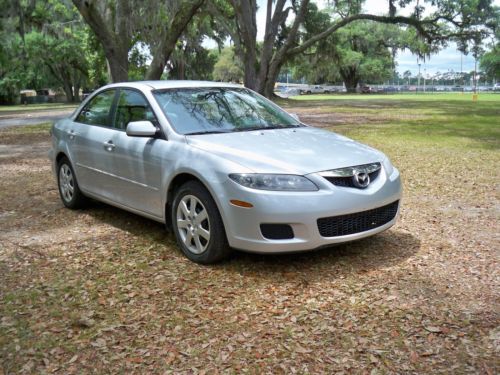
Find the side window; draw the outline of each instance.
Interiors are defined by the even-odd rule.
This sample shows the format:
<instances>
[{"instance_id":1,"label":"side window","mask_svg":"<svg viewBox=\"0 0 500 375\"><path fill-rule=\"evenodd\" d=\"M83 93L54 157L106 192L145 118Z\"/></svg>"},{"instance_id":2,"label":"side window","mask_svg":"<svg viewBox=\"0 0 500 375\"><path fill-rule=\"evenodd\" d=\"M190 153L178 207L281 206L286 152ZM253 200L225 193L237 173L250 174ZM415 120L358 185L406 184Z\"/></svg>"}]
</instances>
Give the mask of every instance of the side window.
<instances>
[{"instance_id":1,"label":"side window","mask_svg":"<svg viewBox=\"0 0 500 375\"><path fill-rule=\"evenodd\" d=\"M82 110L77 117L76 121L84 124L106 126L111 127L110 116L110 112L113 102L115 94L115 90L108 90L99 94L90 100L90 101Z\"/></svg>"},{"instance_id":2,"label":"side window","mask_svg":"<svg viewBox=\"0 0 500 375\"><path fill-rule=\"evenodd\" d=\"M114 126L119 129L125 130L129 122L147 120L155 123L156 119L154 114L145 97L137 91L121 89L119 99L116 107L115 124Z\"/></svg>"}]
</instances>

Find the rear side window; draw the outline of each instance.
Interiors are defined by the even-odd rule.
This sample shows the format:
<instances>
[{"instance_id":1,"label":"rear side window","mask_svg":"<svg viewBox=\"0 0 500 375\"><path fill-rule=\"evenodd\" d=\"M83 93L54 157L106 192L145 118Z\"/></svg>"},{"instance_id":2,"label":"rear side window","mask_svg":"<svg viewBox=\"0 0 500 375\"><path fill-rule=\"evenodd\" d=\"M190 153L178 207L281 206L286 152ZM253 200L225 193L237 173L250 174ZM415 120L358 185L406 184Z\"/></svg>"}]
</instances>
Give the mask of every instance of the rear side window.
<instances>
[{"instance_id":1,"label":"rear side window","mask_svg":"<svg viewBox=\"0 0 500 375\"><path fill-rule=\"evenodd\" d=\"M119 98L116 106L115 123L115 127L119 129L125 130L128 124L129 123L135 121L142 121L146 120L155 123L156 119L154 113L145 97L138 91L122 89L120 92Z\"/></svg>"},{"instance_id":2,"label":"rear side window","mask_svg":"<svg viewBox=\"0 0 500 375\"><path fill-rule=\"evenodd\" d=\"M76 119L76 121L82 123L90 125L95 125L111 127L110 114L115 94L115 90L107 90L97 95L89 101L79 114Z\"/></svg>"}]
</instances>

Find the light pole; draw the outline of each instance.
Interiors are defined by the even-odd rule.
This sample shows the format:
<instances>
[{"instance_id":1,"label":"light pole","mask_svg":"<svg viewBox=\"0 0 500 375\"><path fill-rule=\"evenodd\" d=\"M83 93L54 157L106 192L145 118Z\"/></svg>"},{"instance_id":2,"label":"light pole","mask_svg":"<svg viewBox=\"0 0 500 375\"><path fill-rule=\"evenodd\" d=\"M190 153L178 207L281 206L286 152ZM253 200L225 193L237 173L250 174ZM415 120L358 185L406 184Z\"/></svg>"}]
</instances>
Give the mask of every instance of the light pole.
<instances>
[{"instance_id":1,"label":"light pole","mask_svg":"<svg viewBox=\"0 0 500 375\"><path fill-rule=\"evenodd\" d=\"M461 78L462 94L464 91L464 83L463 66L463 54L464 53L460 52L461 60Z\"/></svg>"},{"instance_id":2,"label":"light pole","mask_svg":"<svg viewBox=\"0 0 500 375\"><path fill-rule=\"evenodd\" d=\"M474 75L474 94L477 94L477 56L475 56L475 60Z\"/></svg>"},{"instance_id":3,"label":"light pole","mask_svg":"<svg viewBox=\"0 0 500 375\"><path fill-rule=\"evenodd\" d=\"M421 76L420 78L421 73L420 69L421 67L421 63L419 62L419 58L417 58L418 70L418 77L417 88L416 92L417 94L420 89L420 80Z\"/></svg>"},{"instance_id":4,"label":"light pole","mask_svg":"<svg viewBox=\"0 0 500 375\"><path fill-rule=\"evenodd\" d=\"M426 90L426 68L424 68L424 74L423 79L424 77L423 86L423 91L425 94Z\"/></svg>"}]
</instances>

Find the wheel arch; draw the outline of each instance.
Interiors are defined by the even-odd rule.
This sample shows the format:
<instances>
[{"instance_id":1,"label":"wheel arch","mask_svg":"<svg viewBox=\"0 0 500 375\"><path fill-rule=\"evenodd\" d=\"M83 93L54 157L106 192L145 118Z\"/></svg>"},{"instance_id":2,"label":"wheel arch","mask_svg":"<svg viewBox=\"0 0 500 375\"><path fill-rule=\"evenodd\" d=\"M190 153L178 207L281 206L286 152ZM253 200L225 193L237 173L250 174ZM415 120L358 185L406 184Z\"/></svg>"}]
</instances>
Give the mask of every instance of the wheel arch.
<instances>
[{"instance_id":1,"label":"wheel arch","mask_svg":"<svg viewBox=\"0 0 500 375\"><path fill-rule=\"evenodd\" d=\"M67 158L69 161L69 159L65 152L61 151L59 151L56 156L55 161L55 165L57 166L62 158Z\"/></svg>"},{"instance_id":2,"label":"wheel arch","mask_svg":"<svg viewBox=\"0 0 500 375\"><path fill-rule=\"evenodd\" d=\"M173 203L175 192L178 188L184 184L189 181L196 181L200 183L209 193L214 201L224 222L224 218L222 214L220 205L213 191L209 187L207 183L199 176L189 171L184 171L177 174L170 182L166 191L165 203L164 210L165 223L167 228L171 229L171 217L170 212L172 203Z\"/></svg>"}]
</instances>

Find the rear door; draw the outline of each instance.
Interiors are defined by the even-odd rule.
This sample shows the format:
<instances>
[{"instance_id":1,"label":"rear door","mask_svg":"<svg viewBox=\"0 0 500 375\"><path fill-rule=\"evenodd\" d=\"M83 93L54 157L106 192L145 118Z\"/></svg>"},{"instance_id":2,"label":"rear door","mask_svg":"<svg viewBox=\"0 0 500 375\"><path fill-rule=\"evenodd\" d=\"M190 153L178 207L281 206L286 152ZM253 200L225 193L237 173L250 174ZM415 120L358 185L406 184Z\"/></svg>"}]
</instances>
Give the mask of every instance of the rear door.
<instances>
[{"instance_id":1,"label":"rear door","mask_svg":"<svg viewBox=\"0 0 500 375\"><path fill-rule=\"evenodd\" d=\"M113 109L117 93L117 89L109 89L98 94L89 101L77 116L74 122L72 152L73 162L80 187L84 191L101 196L114 201L113 187L115 182L113 177L115 168L113 159L111 156L115 149L112 140L117 132L113 127Z\"/></svg>"}]
</instances>

